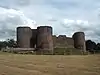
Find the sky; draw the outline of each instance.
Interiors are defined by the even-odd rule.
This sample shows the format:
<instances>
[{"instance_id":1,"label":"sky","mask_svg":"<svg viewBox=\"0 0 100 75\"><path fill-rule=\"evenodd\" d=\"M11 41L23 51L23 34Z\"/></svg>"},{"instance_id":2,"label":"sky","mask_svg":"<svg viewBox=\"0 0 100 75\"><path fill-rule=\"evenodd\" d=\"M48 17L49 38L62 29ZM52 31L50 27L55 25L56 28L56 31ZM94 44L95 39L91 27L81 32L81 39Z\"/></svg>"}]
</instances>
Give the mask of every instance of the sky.
<instances>
[{"instance_id":1,"label":"sky","mask_svg":"<svg viewBox=\"0 0 100 75\"><path fill-rule=\"evenodd\" d=\"M100 0L0 0L0 40L4 40L10 38L15 38L16 34L16 27L21 26L28 26L32 28L36 28L38 26L44 25L48 26L52 26L53 28L53 34L56 35L65 35L69 37L70 37L75 33L73 32L82 31L85 33L86 37L84 38L89 39L90 39L96 42L100 42L100 7Z\"/></svg>"}]
</instances>

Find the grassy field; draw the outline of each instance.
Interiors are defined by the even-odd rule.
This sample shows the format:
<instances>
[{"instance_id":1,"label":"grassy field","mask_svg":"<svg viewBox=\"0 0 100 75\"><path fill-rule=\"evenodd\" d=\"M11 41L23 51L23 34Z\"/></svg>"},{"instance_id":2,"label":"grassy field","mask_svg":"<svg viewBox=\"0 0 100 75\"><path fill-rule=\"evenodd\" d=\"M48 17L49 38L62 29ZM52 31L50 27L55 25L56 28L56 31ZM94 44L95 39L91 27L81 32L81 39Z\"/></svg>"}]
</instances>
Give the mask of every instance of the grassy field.
<instances>
[{"instance_id":1,"label":"grassy field","mask_svg":"<svg viewBox=\"0 0 100 75\"><path fill-rule=\"evenodd\" d=\"M65 55L67 56L59 55L51 55L53 56L47 55L48 56L44 55L28 55L14 54L4 53L0 53L0 75L100 75L100 55Z\"/></svg>"}]
</instances>

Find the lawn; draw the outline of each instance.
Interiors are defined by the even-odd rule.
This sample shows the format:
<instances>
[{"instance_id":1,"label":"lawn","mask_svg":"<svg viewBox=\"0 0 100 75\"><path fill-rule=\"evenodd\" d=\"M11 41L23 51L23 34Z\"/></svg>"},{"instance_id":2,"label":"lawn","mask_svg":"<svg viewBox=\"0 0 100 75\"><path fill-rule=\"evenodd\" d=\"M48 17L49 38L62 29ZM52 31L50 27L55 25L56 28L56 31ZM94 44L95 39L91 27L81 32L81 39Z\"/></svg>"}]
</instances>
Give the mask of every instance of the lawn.
<instances>
[{"instance_id":1,"label":"lawn","mask_svg":"<svg viewBox=\"0 0 100 75\"><path fill-rule=\"evenodd\" d=\"M4 53L0 53L0 75L100 75L100 55L64 55L66 56L62 55L50 55L52 56L48 55L28 55L14 54Z\"/></svg>"}]
</instances>

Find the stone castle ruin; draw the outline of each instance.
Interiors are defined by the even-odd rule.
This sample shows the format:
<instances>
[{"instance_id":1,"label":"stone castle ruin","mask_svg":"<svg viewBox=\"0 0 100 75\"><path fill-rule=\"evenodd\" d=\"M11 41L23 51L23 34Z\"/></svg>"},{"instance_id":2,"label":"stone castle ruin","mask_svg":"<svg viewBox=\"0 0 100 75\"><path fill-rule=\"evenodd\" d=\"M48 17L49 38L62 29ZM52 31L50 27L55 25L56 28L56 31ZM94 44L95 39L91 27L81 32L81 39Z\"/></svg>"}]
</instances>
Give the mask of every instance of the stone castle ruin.
<instances>
[{"instance_id":1,"label":"stone castle ruin","mask_svg":"<svg viewBox=\"0 0 100 75\"><path fill-rule=\"evenodd\" d=\"M41 26L37 27L37 29L32 29L29 27L17 27L17 42L18 48L35 48L37 50L49 50L47 51L52 50L55 48L70 48L68 47L75 48L85 50L85 36L84 32L75 32L72 37L66 37L66 35L59 35L58 37L54 35L52 35L52 32L53 30L51 26Z\"/></svg>"}]
</instances>

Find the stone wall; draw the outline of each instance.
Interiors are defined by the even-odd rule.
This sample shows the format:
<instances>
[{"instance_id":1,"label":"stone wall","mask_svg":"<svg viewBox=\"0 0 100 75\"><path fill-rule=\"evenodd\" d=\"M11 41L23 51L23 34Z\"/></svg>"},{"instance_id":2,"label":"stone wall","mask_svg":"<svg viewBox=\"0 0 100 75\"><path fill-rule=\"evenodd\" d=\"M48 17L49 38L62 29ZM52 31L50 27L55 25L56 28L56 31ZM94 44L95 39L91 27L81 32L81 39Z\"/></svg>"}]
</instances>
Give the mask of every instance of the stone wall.
<instances>
[{"instance_id":1,"label":"stone wall","mask_svg":"<svg viewBox=\"0 0 100 75\"><path fill-rule=\"evenodd\" d=\"M70 48L74 47L74 42L72 38L70 37L66 37L66 35L59 35L58 37L55 35L53 35L53 41L54 47L69 47L67 48L72 47Z\"/></svg>"}]
</instances>

